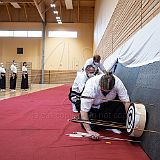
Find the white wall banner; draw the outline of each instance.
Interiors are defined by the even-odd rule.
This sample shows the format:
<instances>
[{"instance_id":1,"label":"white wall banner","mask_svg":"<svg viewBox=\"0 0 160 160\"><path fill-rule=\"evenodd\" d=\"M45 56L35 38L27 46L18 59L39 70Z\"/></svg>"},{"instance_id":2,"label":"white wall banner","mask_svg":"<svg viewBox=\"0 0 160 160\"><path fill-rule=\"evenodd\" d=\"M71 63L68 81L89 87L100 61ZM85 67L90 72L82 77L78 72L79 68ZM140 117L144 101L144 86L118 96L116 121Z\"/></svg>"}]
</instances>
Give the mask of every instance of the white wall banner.
<instances>
[{"instance_id":1,"label":"white wall banner","mask_svg":"<svg viewBox=\"0 0 160 160\"><path fill-rule=\"evenodd\" d=\"M140 30L135 34L126 42L120 47L110 56L104 61L104 67L107 69L105 70L110 70L118 59L118 62L122 64L127 67L136 67L144 65L158 61L160 61L160 18L160 14L159 14L154 18Z\"/></svg>"}]
</instances>

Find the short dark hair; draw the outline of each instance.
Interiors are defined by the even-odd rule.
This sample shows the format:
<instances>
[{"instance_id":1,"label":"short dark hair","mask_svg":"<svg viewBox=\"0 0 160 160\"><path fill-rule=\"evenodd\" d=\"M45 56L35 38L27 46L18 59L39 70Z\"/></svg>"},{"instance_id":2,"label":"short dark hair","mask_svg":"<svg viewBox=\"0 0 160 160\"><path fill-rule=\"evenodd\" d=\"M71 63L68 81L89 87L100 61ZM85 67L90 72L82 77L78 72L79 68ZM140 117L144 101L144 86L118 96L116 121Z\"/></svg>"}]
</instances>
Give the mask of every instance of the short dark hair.
<instances>
[{"instance_id":1,"label":"short dark hair","mask_svg":"<svg viewBox=\"0 0 160 160\"><path fill-rule=\"evenodd\" d=\"M89 68L94 68L94 69L96 68L92 65L87 65L85 69L86 70L91 69Z\"/></svg>"},{"instance_id":2,"label":"short dark hair","mask_svg":"<svg viewBox=\"0 0 160 160\"><path fill-rule=\"evenodd\" d=\"M23 62L23 67L26 63L27 62Z\"/></svg>"},{"instance_id":3,"label":"short dark hair","mask_svg":"<svg viewBox=\"0 0 160 160\"><path fill-rule=\"evenodd\" d=\"M101 77L99 84L101 88L101 89L106 90L112 90L115 84L115 79L112 73L111 72L107 72L106 74Z\"/></svg>"},{"instance_id":4,"label":"short dark hair","mask_svg":"<svg viewBox=\"0 0 160 160\"><path fill-rule=\"evenodd\" d=\"M93 57L93 61L99 62L101 59L100 55L94 55Z\"/></svg>"}]
</instances>

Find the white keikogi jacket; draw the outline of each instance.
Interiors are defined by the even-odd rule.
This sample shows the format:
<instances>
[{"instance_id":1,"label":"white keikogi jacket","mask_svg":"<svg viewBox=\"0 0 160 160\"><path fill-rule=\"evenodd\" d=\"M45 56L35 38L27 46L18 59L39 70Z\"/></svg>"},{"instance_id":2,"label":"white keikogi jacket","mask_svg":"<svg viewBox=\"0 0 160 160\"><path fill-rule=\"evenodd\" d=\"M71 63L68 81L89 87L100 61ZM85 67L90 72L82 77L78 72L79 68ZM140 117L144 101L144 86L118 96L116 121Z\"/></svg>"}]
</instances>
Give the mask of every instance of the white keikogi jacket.
<instances>
[{"instance_id":1,"label":"white keikogi jacket","mask_svg":"<svg viewBox=\"0 0 160 160\"><path fill-rule=\"evenodd\" d=\"M107 101L115 99L116 95L118 95L119 99L122 101L129 101L129 97L127 93L127 91L124 85L120 79L116 76L114 74L115 80L115 84L113 89L105 96L101 93L100 87L99 83L100 79L104 74L102 74L97 76L96 76L89 79L86 83L85 88L81 96L83 97L83 96L95 98L93 99L81 98L81 110L85 112L89 112L91 108L91 107L99 109L100 108L100 104ZM105 100L101 100L104 98L105 98Z\"/></svg>"},{"instance_id":2,"label":"white keikogi jacket","mask_svg":"<svg viewBox=\"0 0 160 160\"><path fill-rule=\"evenodd\" d=\"M22 67L22 72L27 72L27 67L23 66Z\"/></svg>"},{"instance_id":3,"label":"white keikogi jacket","mask_svg":"<svg viewBox=\"0 0 160 160\"><path fill-rule=\"evenodd\" d=\"M0 73L6 73L6 72L5 68L1 67L0 68Z\"/></svg>"},{"instance_id":4,"label":"white keikogi jacket","mask_svg":"<svg viewBox=\"0 0 160 160\"><path fill-rule=\"evenodd\" d=\"M98 68L102 71L106 70L105 69L102 63L101 62L97 64L94 64L93 62L93 58L91 58L87 60L83 68L84 71L88 65L92 65L95 69L99 69Z\"/></svg>"},{"instance_id":5,"label":"white keikogi jacket","mask_svg":"<svg viewBox=\"0 0 160 160\"><path fill-rule=\"evenodd\" d=\"M78 93L81 93L83 90L85 86L86 82L89 78L86 74L86 72L77 72L77 75L72 86L72 91L74 91Z\"/></svg>"},{"instance_id":6,"label":"white keikogi jacket","mask_svg":"<svg viewBox=\"0 0 160 160\"><path fill-rule=\"evenodd\" d=\"M13 63L10 68L13 73L17 73L17 68Z\"/></svg>"}]
</instances>

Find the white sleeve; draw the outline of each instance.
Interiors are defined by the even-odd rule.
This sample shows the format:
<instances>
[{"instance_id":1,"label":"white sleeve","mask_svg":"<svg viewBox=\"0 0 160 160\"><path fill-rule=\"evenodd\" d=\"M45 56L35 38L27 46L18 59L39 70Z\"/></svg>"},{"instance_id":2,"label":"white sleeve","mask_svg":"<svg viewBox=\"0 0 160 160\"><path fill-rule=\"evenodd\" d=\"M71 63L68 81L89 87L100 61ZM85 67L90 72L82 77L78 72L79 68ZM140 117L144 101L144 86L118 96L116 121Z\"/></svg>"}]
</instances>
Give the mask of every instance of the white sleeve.
<instances>
[{"instance_id":1,"label":"white sleeve","mask_svg":"<svg viewBox=\"0 0 160 160\"><path fill-rule=\"evenodd\" d=\"M83 90L86 82L84 72L77 72L77 75L72 86L72 90L77 91L75 92L81 93Z\"/></svg>"},{"instance_id":2,"label":"white sleeve","mask_svg":"<svg viewBox=\"0 0 160 160\"><path fill-rule=\"evenodd\" d=\"M87 66L92 64L93 61L91 57L90 59L87 60L83 67L84 72Z\"/></svg>"},{"instance_id":3,"label":"white sleeve","mask_svg":"<svg viewBox=\"0 0 160 160\"><path fill-rule=\"evenodd\" d=\"M11 64L10 69L13 73L13 65L12 66Z\"/></svg>"},{"instance_id":4,"label":"white sleeve","mask_svg":"<svg viewBox=\"0 0 160 160\"><path fill-rule=\"evenodd\" d=\"M95 93L94 95L95 91L94 93L94 87L92 87L93 85L91 79L89 79L86 83L85 88L82 94L82 96L90 97L95 98ZM94 99L85 98L81 98L81 110L85 112L89 112L93 104L94 100Z\"/></svg>"},{"instance_id":5,"label":"white sleeve","mask_svg":"<svg viewBox=\"0 0 160 160\"><path fill-rule=\"evenodd\" d=\"M86 81L85 80L84 76L83 78L79 79L78 87L80 92L80 94L83 90L85 86Z\"/></svg>"},{"instance_id":6,"label":"white sleeve","mask_svg":"<svg viewBox=\"0 0 160 160\"><path fill-rule=\"evenodd\" d=\"M106 70L103 65L101 62L99 68L102 70L100 71L105 71Z\"/></svg>"},{"instance_id":7,"label":"white sleeve","mask_svg":"<svg viewBox=\"0 0 160 160\"><path fill-rule=\"evenodd\" d=\"M116 85L118 95L120 100L123 101L128 101L126 102L131 101L129 99L129 94L128 96L127 90L121 80L117 77L117 87Z\"/></svg>"},{"instance_id":8,"label":"white sleeve","mask_svg":"<svg viewBox=\"0 0 160 160\"><path fill-rule=\"evenodd\" d=\"M6 72L5 68L1 68L0 71L2 73L6 73Z\"/></svg>"},{"instance_id":9,"label":"white sleeve","mask_svg":"<svg viewBox=\"0 0 160 160\"><path fill-rule=\"evenodd\" d=\"M22 66L22 72L27 72L27 68L24 66Z\"/></svg>"}]
</instances>

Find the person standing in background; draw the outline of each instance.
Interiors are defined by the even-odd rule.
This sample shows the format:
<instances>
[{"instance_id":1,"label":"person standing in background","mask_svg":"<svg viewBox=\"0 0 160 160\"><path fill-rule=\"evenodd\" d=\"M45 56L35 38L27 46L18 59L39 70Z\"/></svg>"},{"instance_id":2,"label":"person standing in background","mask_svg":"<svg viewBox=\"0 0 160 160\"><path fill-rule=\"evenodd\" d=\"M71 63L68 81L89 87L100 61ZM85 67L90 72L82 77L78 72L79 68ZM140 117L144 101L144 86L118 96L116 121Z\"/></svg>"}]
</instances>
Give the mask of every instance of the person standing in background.
<instances>
[{"instance_id":1,"label":"person standing in background","mask_svg":"<svg viewBox=\"0 0 160 160\"><path fill-rule=\"evenodd\" d=\"M6 71L4 67L3 63L1 63L0 68L0 87L1 91L5 91L6 87L6 75L5 77Z\"/></svg>"},{"instance_id":2,"label":"person standing in background","mask_svg":"<svg viewBox=\"0 0 160 160\"><path fill-rule=\"evenodd\" d=\"M11 66L10 67L11 72L10 83L10 90L13 92L17 91L14 89L16 89L16 85L17 73L17 69L15 61L13 59L13 62Z\"/></svg>"},{"instance_id":3,"label":"person standing in background","mask_svg":"<svg viewBox=\"0 0 160 160\"><path fill-rule=\"evenodd\" d=\"M22 76L21 85L21 89L26 90L29 88L28 85L28 76L27 67L27 63L25 62L23 62L22 71Z\"/></svg>"}]
</instances>

